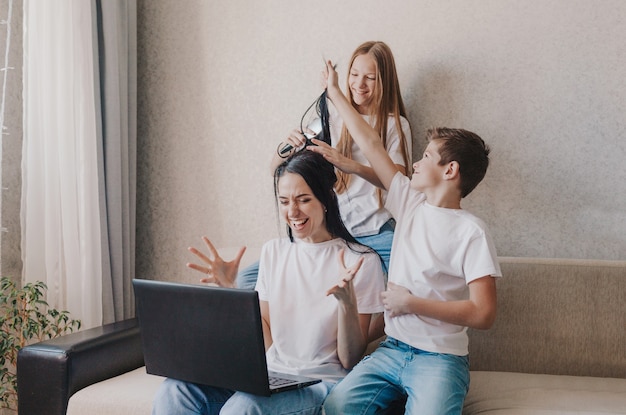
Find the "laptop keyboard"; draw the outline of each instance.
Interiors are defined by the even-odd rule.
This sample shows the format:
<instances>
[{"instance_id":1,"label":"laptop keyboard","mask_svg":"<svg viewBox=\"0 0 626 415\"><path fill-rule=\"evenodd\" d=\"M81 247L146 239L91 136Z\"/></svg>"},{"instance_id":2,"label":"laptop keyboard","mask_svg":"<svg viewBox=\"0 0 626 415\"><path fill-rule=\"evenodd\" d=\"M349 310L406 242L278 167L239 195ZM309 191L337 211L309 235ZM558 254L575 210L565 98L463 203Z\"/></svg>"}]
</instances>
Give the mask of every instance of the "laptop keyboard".
<instances>
[{"instance_id":1,"label":"laptop keyboard","mask_svg":"<svg viewBox=\"0 0 626 415\"><path fill-rule=\"evenodd\" d=\"M281 386L287 384L293 383L293 380L274 376L269 376L269 382L270 386Z\"/></svg>"}]
</instances>

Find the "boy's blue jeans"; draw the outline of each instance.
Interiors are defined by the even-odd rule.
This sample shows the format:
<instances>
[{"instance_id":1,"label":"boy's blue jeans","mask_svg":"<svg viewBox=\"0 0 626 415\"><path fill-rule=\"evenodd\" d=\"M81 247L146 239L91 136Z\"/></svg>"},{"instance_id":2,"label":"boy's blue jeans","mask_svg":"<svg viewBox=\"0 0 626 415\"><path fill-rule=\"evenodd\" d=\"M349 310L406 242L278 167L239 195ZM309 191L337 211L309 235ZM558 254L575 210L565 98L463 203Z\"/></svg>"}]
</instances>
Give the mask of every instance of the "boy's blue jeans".
<instances>
[{"instance_id":1,"label":"boy's blue jeans","mask_svg":"<svg viewBox=\"0 0 626 415\"><path fill-rule=\"evenodd\" d=\"M387 409L406 399L405 414L433 415L452 414L461 414L464 400L469 387L469 360L467 356L459 356L427 352L412 347L393 338L388 338L369 356L365 357L347 376L334 387L324 403L325 415L357 415L385 413Z\"/></svg>"},{"instance_id":2,"label":"boy's blue jeans","mask_svg":"<svg viewBox=\"0 0 626 415\"><path fill-rule=\"evenodd\" d=\"M329 382L323 382L300 389L273 394L269 397L258 396L241 392L235 392L231 390L179 381L167 378L161 385L155 397L153 406L152 415L194 415L199 414L210 415L225 414L240 415L263 415L267 414L284 415L321 415L322 402L335 383Z\"/></svg>"}]
</instances>

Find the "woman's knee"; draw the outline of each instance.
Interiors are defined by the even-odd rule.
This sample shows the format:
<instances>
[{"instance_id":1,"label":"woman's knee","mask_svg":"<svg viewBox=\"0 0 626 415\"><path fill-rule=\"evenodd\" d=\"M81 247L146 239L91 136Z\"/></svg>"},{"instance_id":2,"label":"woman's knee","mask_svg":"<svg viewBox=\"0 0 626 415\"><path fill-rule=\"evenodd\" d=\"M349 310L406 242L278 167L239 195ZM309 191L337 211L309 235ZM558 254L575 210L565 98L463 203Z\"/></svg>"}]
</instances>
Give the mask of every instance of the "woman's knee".
<instances>
[{"instance_id":1,"label":"woman's knee","mask_svg":"<svg viewBox=\"0 0 626 415\"><path fill-rule=\"evenodd\" d=\"M189 391L187 383L167 378L161 384L158 389L153 401L153 408L152 415L164 415L173 413L172 411L182 412L182 408L184 407L188 408L192 406L197 406L192 403L193 399L192 398L193 394Z\"/></svg>"},{"instance_id":2,"label":"woman's knee","mask_svg":"<svg viewBox=\"0 0 626 415\"><path fill-rule=\"evenodd\" d=\"M188 414L217 414L225 402L229 399L233 392L226 389L210 387L176 380L167 378L160 386L154 399L152 415Z\"/></svg>"},{"instance_id":3,"label":"woman's knee","mask_svg":"<svg viewBox=\"0 0 626 415\"><path fill-rule=\"evenodd\" d=\"M258 400L252 395L246 393L238 392L233 395L224 405L220 411L220 415L263 415L262 409L258 404Z\"/></svg>"}]
</instances>

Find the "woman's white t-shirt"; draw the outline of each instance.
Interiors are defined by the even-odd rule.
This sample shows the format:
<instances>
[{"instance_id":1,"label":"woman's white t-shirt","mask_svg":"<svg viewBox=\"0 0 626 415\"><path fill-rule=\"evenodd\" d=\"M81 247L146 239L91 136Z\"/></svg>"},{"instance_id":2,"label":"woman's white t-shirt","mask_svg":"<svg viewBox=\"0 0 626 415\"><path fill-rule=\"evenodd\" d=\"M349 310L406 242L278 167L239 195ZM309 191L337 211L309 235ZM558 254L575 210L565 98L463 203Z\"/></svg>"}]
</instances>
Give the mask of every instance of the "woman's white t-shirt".
<instances>
[{"instance_id":1,"label":"woman's white t-shirt","mask_svg":"<svg viewBox=\"0 0 626 415\"><path fill-rule=\"evenodd\" d=\"M339 273L338 252L344 248L345 266L352 266L360 256L365 256L364 261L354 280L354 287L360 314L370 314L384 311L380 295L384 288L384 278L379 257L375 253L357 254L350 250L341 238L314 244L296 240L292 243L287 237L267 242L262 249L259 267L259 275L256 287L260 300L269 302L270 322L273 343L267 352L268 369L276 371L316 377L335 382L347 374L337 356L338 300L332 295L326 296L326 291L338 283Z\"/></svg>"}]
</instances>

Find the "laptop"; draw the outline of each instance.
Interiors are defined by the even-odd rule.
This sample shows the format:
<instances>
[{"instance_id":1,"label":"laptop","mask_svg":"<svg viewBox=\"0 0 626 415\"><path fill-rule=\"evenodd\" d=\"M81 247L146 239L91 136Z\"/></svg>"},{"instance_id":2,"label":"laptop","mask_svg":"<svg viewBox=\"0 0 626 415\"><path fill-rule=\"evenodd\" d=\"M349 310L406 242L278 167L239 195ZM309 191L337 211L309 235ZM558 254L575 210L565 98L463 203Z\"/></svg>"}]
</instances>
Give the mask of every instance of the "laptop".
<instances>
[{"instance_id":1,"label":"laptop","mask_svg":"<svg viewBox=\"0 0 626 415\"><path fill-rule=\"evenodd\" d=\"M313 378L268 372L264 344L258 293L253 290L234 289L140 279L133 279L133 285L136 303L136 311L141 333L145 364L147 373L185 381L241 391L268 397L273 393L305 387L321 381Z\"/></svg>"}]
</instances>

